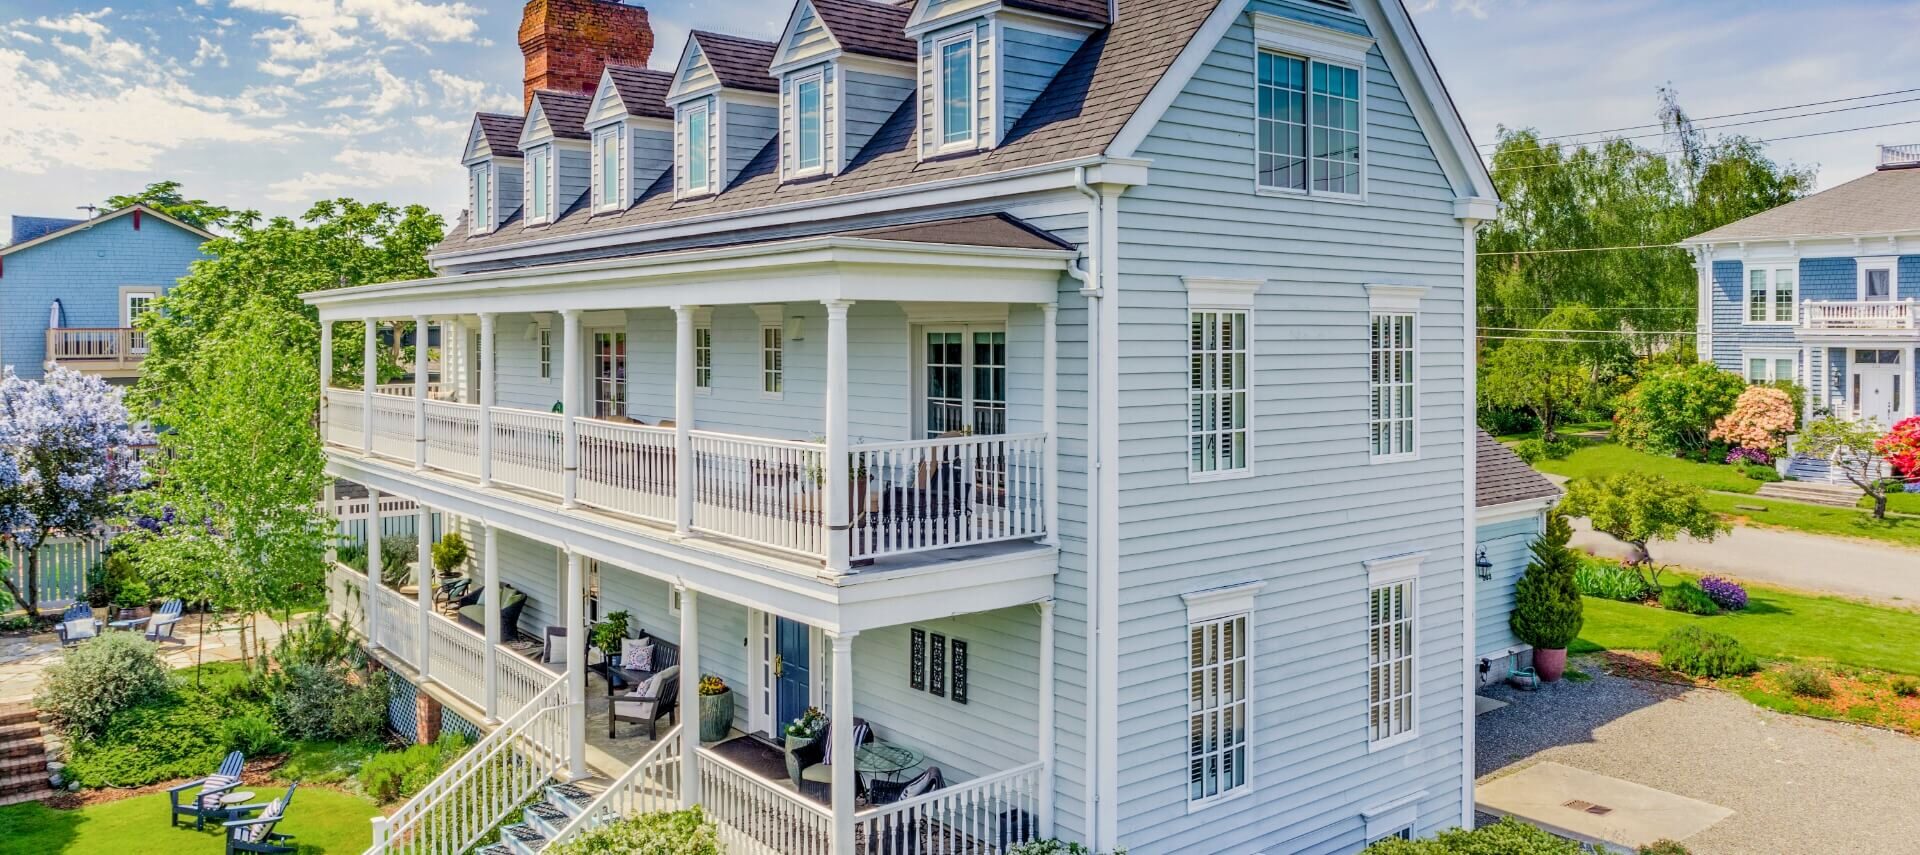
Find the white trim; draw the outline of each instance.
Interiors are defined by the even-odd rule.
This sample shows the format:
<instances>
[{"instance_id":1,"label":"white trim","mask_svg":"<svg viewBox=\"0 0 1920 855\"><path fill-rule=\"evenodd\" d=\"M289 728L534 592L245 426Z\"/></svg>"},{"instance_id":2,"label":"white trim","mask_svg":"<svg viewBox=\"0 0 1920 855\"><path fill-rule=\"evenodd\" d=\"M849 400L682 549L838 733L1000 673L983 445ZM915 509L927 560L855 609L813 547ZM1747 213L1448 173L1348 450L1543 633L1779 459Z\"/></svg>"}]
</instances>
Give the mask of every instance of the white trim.
<instances>
[{"instance_id":1,"label":"white trim","mask_svg":"<svg viewBox=\"0 0 1920 855\"><path fill-rule=\"evenodd\" d=\"M553 223L557 193L553 175L555 147L548 145L540 145L523 160L528 166L524 169L522 178L527 214L524 223L528 227ZM545 198L541 199L537 189L543 184L535 180L536 175L544 179ZM545 213L539 213L533 205L537 201L545 201Z\"/></svg>"},{"instance_id":2,"label":"white trim","mask_svg":"<svg viewBox=\"0 0 1920 855\"><path fill-rule=\"evenodd\" d=\"M1420 562L1428 554L1424 552L1365 562L1368 572L1365 604L1368 627L1367 645L1370 651L1373 644L1373 598L1382 589L1398 587L1404 590L1403 617L1387 624L1405 623L1411 638L1407 644L1404 659L1407 689L1404 695L1408 705L1404 723L1406 730L1377 740L1373 735L1375 702L1370 693L1364 702L1367 749L1370 754L1415 741L1420 737L1421 685L1420 648L1424 631L1420 606L1419 576ZM1368 653L1367 680L1370 684L1375 679L1372 672L1376 667L1390 667L1391 662L1375 664ZM1390 698L1403 697L1397 693Z\"/></svg>"},{"instance_id":3,"label":"white trim","mask_svg":"<svg viewBox=\"0 0 1920 855\"><path fill-rule=\"evenodd\" d=\"M897 304L910 324L962 324L989 323L1006 324L1009 317L1009 303L933 302L909 301Z\"/></svg>"},{"instance_id":4,"label":"white trim","mask_svg":"<svg viewBox=\"0 0 1920 855\"><path fill-rule=\"evenodd\" d=\"M119 290L120 326L124 328L133 328L135 319L131 303L134 298L144 296L147 300L147 305L142 309L142 313L154 311L157 307L152 304L163 295L161 286L121 286Z\"/></svg>"},{"instance_id":5,"label":"white trim","mask_svg":"<svg viewBox=\"0 0 1920 855\"><path fill-rule=\"evenodd\" d=\"M1803 348L1776 346L1742 348L1740 358L1740 367L1737 373L1750 383L1766 383L1784 380L1798 383L1800 379L1800 372L1804 370L1801 361ZM1777 360L1786 359L1792 360L1796 368L1791 376L1781 377L1777 376L1756 379L1748 376L1751 360L1756 358L1766 359L1767 374L1777 375Z\"/></svg>"},{"instance_id":6,"label":"white trim","mask_svg":"<svg viewBox=\"0 0 1920 855\"><path fill-rule=\"evenodd\" d=\"M625 191L625 186L628 160L624 140L625 128L624 123L607 125L592 132L590 150L592 187L589 194L589 202L596 196L601 200L593 208L595 213L616 212L625 209L625 201L629 195ZM612 193L606 193L606 177L603 173L607 162L607 148L612 148L614 171Z\"/></svg>"},{"instance_id":7,"label":"white trim","mask_svg":"<svg viewBox=\"0 0 1920 855\"><path fill-rule=\"evenodd\" d=\"M1367 841L1372 843L1399 833L1404 830L1414 829L1418 820L1418 803L1429 795L1426 789L1403 795L1392 800L1365 808L1361 812L1361 817L1365 823Z\"/></svg>"},{"instance_id":8,"label":"white trim","mask_svg":"<svg viewBox=\"0 0 1920 855\"><path fill-rule=\"evenodd\" d=\"M1367 292L1370 310L1376 313L1416 314L1420 311L1421 301L1430 290L1427 286L1407 285L1369 284L1364 286Z\"/></svg>"},{"instance_id":9,"label":"white trim","mask_svg":"<svg viewBox=\"0 0 1920 855\"><path fill-rule=\"evenodd\" d=\"M1191 331L1198 315L1239 316L1237 323L1241 336L1241 346L1235 349L1222 339L1212 351L1224 354L1240 353L1245 357L1238 375L1239 388L1230 388L1218 382L1225 373L1224 364L1215 365L1221 372L1204 379L1213 383L1210 389L1194 389L1191 376L1187 393L1188 415L1188 482L1192 483L1253 477L1256 473L1254 415L1255 337L1254 312L1249 308L1222 308L1207 306L1190 306L1187 327L1189 331L1187 358L1190 363L1196 353ZM1198 432L1192 425L1196 396L1209 396L1215 401L1236 393L1244 398L1240 413L1243 420L1241 428L1220 427ZM1198 468L1192 446L1196 437L1211 434L1226 436L1240 435L1241 465L1211 469ZM1251 300L1251 291L1245 296Z\"/></svg>"},{"instance_id":10,"label":"white trim","mask_svg":"<svg viewBox=\"0 0 1920 855\"><path fill-rule=\"evenodd\" d=\"M1185 735L1188 765L1194 760L1192 730L1194 717L1207 710L1239 710L1236 718L1241 737L1238 747L1243 755L1239 768L1242 779L1237 785L1222 788L1213 795L1194 798L1191 791L1193 783L1190 770L1182 784L1187 788L1186 809L1190 815L1234 801L1255 791L1257 786L1254 713L1256 705L1255 676L1257 672L1253 612L1250 603L1253 595L1248 592L1249 609L1222 612L1212 617L1199 618L1189 615L1185 636L1188 712L1187 729ZM1217 706L1205 708L1196 707L1191 688L1196 671L1230 669L1231 660L1223 656L1219 663L1195 665L1192 660L1191 636L1198 627L1218 624L1224 641L1225 628L1239 623L1239 648L1244 665L1240 684L1245 696L1237 701L1223 698ZM1225 769L1216 769L1217 780L1224 784L1226 777ZM1227 681L1223 678L1218 681L1201 681L1215 686ZM1217 752L1211 750L1203 750L1203 757Z\"/></svg>"},{"instance_id":11,"label":"white trim","mask_svg":"<svg viewBox=\"0 0 1920 855\"><path fill-rule=\"evenodd\" d=\"M1250 613L1254 610L1256 597L1268 584L1266 580L1256 580L1221 587L1180 594L1186 608L1188 623L1195 623L1213 620L1237 614Z\"/></svg>"},{"instance_id":12,"label":"white trim","mask_svg":"<svg viewBox=\"0 0 1920 855\"><path fill-rule=\"evenodd\" d=\"M676 148L683 151L687 164L685 177L676 177L676 189L682 198L695 198L713 194L716 181L716 166L714 162L715 118L714 103L689 104L680 110L676 124L675 138ZM692 122L695 115L704 116L707 143L702 154L705 161L705 181L699 185L692 184L693 145Z\"/></svg>"},{"instance_id":13,"label":"white trim","mask_svg":"<svg viewBox=\"0 0 1920 855\"><path fill-rule=\"evenodd\" d=\"M1885 302L1899 301L1899 287L1898 276L1899 258L1895 256L1859 257L1856 261L1856 300L1863 302L1869 301L1866 292L1867 273L1871 270L1888 270L1888 295Z\"/></svg>"},{"instance_id":14,"label":"white trim","mask_svg":"<svg viewBox=\"0 0 1920 855\"><path fill-rule=\"evenodd\" d=\"M1430 556L1430 551L1420 551L1364 561L1363 566L1367 569L1370 586L1378 586L1404 580L1417 578L1420 572L1422 563Z\"/></svg>"},{"instance_id":15,"label":"white trim","mask_svg":"<svg viewBox=\"0 0 1920 855\"><path fill-rule=\"evenodd\" d=\"M787 178L792 179L806 178L826 174L831 157L828 144L829 110L826 70L824 66L802 73L788 75L789 95L782 100L790 102L793 133L792 162L787 165ZM812 166L803 165L801 151L803 139L801 131L800 88L810 82L818 87L819 120L818 125L818 163Z\"/></svg>"},{"instance_id":16,"label":"white trim","mask_svg":"<svg viewBox=\"0 0 1920 855\"><path fill-rule=\"evenodd\" d=\"M977 26L970 22L963 30L933 39L929 61L932 70L931 83L927 94L932 106L932 125L934 136L926 150L933 157L976 150L981 146L979 126L981 119L979 101L980 54ZM963 41L968 45L969 76L973 95L968 101L968 133L964 139L948 140L945 98L945 63L943 53L945 48Z\"/></svg>"},{"instance_id":17,"label":"white trim","mask_svg":"<svg viewBox=\"0 0 1920 855\"><path fill-rule=\"evenodd\" d=\"M1420 460L1423 434L1421 423L1421 384L1425 375L1420 363L1425 353L1419 342L1425 326L1421 313L1416 310L1395 309L1370 311L1368 318L1368 340L1369 364L1368 389L1370 401L1376 385L1384 389L1402 386L1411 388L1408 414L1377 420L1371 411L1368 415L1368 451L1371 465ZM1373 329L1382 319L1407 318L1412 326L1406 347L1389 347L1385 350L1408 350L1406 362L1407 376L1405 380L1376 381L1372 374L1376 368L1372 357L1378 349L1373 344ZM1375 425L1389 425L1405 421L1411 426L1407 449L1380 454L1372 434ZM1383 294L1383 299L1404 300L1403 295L1389 297ZM1468 458L1474 457L1469 450Z\"/></svg>"},{"instance_id":18,"label":"white trim","mask_svg":"<svg viewBox=\"0 0 1920 855\"><path fill-rule=\"evenodd\" d=\"M1740 326L1763 326L1792 327L1798 323L1800 308L1800 272L1797 258L1766 261L1754 261L1742 265ZM1752 320L1753 275L1756 271L1765 273L1766 287L1765 320ZM1778 299L1779 286L1778 275L1782 270L1792 274L1792 298L1789 302L1791 316L1783 321L1778 318L1780 303Z\"/></svg>"},{"instance_id":19,"label":"white trim","mask_svg":"<svg viewBox=\"0 0 1920 855\"><path fill-rule=\"evenodd\" d=\"M1474 519L1477 524L1488 526L1523 519L1538 517L1554 506L1560 499L1559 495L1493 505L1482 506L1476 509Z\"/></svg>"},{"instance_id":20,"label":"white trim","mask_svg":"<svg viewBox=\"0 0 1920 855\"><path fill-rule=\"evenodd\" d=\"M1262 42L1255 49L1255 76L1252 95L1256 101L1253 154L1255 195L1281 197L1305 197L1332 202L1365 203L1367 194L1369 131L1368 71L1363 54L1358 60L1349 60L1340 50L1318 50L1303 41L1301 47L1283 47ZM1258 63L1262 53L1294 59L1305 64L1301 94L1305 112L1302 118L1306 149L1302 155L1303 183L1299 188L1264 185L1259 162L1262 151L1259 144L1261 115L1257 105L1260 99ZM1317 190L1314 186L1314 168L1316 159L1327 159L1328 152L1316 152L1313 143L1318 115L1311 109L1314 98L1313 68L1316 64L1354 72L1359 90L1355 97L1359 122L1355 130L1358 159L1358 191Z\"/></svg>"},{"instance_id":21,"label":"white trim","mask_svg":"<svg viewBox=\"0 0 1920 855\"><path fill-rule=\"evenodd\" d=\"M1365 68L1368 54L1375 44L1374 38L1297 20L1255 11L1250 13L1255 32L1255 41L1258 46L1284 53L1297 54Z\"/></svg>"},{"instance_id":22,"label":"white trim","mask_svg":"<svg viewBox=\"0 0 1920 855\"><path fill-rule=\"evenodd\" d=\"M469 227L469 236L480 236L490 234L496 230L499 205L497 197L498 183L495 179L496 165L490 160L469 167L469 185L468 204L472 211ZM484 185L484 201L481 190Z\"/></svg>"},{"instance_id":23,"label":"white trim","mask_svg":"<svg viewBox=\"0 0 1920 855\"><path fill-rule=\"evenodd\" d=\"M89 230L93 227L131 213L137 210L162 221L208 240L216 239L216 235L143 205L134 205L70 226L48 233L32 240L6 246L0 246L0 257L60 238L68 234Z\"/></svg>"},{"instance_id":24,"label":"white trim","mask_svg":"<svg viewBox=\"0 0 1920 855\"><path fill-rule=\"evenodd\" d=\"M1257 290L1264 284L1263 280L1191 276L1185 276L1183 282L1187 291L1189 308L1215 308L1250 312L1254 305Z\"/></svg>"}]
</instances>

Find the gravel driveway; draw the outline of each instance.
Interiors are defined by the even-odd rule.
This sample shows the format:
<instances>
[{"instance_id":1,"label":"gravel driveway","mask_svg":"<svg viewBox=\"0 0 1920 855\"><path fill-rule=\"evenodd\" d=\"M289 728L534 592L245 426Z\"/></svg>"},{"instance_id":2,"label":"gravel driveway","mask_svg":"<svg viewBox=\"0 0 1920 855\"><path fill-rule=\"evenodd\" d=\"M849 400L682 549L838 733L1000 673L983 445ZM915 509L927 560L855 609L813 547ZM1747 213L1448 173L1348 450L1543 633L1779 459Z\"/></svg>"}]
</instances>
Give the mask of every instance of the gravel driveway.
<instances>
[{"instance_id":1,"label":"gravel driveway","mask_svg":"<svg viewBox=\"0 0 1920 855\"><path fill-rule=\"evenodd\" d=\"M1478 717L1477 773L1484 781L1548 760L1706 801L1733 810L1735 815L1684 841L1696 855L1864 855L1920 852L1920 739L1870 728L1772 713L1728 693L1601 676L1585 684L1564 682L1532 693L1491 686L1481 693L1513 705Z\"/></svg>"}]
</instances>

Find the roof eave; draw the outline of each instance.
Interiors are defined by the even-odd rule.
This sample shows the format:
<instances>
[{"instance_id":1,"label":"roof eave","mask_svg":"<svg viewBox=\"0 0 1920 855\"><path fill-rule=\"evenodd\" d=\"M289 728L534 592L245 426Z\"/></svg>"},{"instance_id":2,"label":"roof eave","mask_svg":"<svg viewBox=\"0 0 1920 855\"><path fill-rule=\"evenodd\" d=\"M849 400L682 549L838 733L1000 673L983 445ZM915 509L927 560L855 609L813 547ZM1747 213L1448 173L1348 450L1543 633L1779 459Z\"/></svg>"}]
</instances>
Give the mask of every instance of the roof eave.
<instances>
[{"instance_id":1,"label":"roof eave","mask_svg":"<svg viewBox=\"0 0 1920 855\"><path fill-rule=\"evenodd\" d=\"M42 235L34 239L0 248L0 256L4 256L52 241L69 234L88 230L92 227L137 211L157 218L167 223L201 237L205 240L213 240L219 238L215 234L165 214L144 204L136 204Z\"/></svg>"}]
</instances>

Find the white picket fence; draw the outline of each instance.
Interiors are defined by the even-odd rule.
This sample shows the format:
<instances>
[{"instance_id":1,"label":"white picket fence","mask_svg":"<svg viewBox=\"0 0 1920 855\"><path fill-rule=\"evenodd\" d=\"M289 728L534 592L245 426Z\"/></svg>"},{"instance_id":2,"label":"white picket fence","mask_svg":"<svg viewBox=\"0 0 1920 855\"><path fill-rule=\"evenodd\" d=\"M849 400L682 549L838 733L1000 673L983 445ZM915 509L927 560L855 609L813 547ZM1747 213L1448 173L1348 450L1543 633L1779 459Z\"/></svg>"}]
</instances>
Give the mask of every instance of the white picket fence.
<instances>
[{"instance_id":1,"label":"white picket fence","mask_svg":"<svg viewBox=\"0 0 1920 855\"><path fill-rule=\"evenodd\" d=\"M90 591L88 573L103 561L105 552L119 529L103 528L85 536L54 536L38 546L39 556L37 598L42 608L85 599ZM9 565L4 572L17 589L25 595L28 552L24 547L8 541L1 552Z\"/></svg>"}]
</instances>

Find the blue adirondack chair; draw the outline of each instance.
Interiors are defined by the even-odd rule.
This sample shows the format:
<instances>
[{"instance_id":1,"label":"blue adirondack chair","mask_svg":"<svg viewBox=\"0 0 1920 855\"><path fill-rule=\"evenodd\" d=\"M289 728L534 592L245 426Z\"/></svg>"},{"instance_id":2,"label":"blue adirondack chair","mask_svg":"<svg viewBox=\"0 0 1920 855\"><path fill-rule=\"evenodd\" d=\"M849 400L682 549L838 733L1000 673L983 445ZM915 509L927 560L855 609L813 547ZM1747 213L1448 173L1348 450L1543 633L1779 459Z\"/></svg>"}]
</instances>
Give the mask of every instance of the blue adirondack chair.
<instances>
[{"instance_id":1,"label":"blue adirondack chair","mask_svg":"<svg viewBox=\"0 0 1920 855\"><path fill-rule=\"evenodd\" d=\"M227 834L226 855L238 853L259 853L263 855L288 855L297 851L297 847L289 844L293 836L277 833L273 830L289 807L299 782L295 781L287 789L282 797L269 803L244 806L234 809L234 814L243 816L258 811L259 817L230 820L224 823Z\"/></svg>"},{"instance_id":2,"label":"blue adirondack chair","mask_svg":"<svg viewBox=\"0 0 1920 855\"><path fill-rule=\"evenodd\" d=\"M170 826L177 827L181 815L194 817L196 830L204 829L206 819L227 820L233 810L223 804L222 797L240 784L244 758L240 751L232 751L224 760L216 772L208 777L183 783L167 789L171 805ZM195 788L199 790L182 801L187 791Z\"/></svg>"},{"instance_id":3,"label":"blue adirondack chair","mask_svg":"<svg viewBox=\"0 0 1920 855\"><path fill-rule=\"evenodd\" d=\"M57 635L63 646L68 646L98 635L102 628L102 622L95 618L91 606L84 602L77 602L68 608L55 628Z\"/></svg>"},{"instance_id":4,"label":"blue adirondack chair","mask_svg":"<svg viewBox=\"0 0 1920 855\"><path fill-rule=\"evenodd\" d=\"M163 638L179 641L173 634L173 628L181 621L184 605L182 599L174 598L164 603L158 611L153 614L147 626L145 637L148 641L158 642Z\"/></svg>"}]
</instances>

